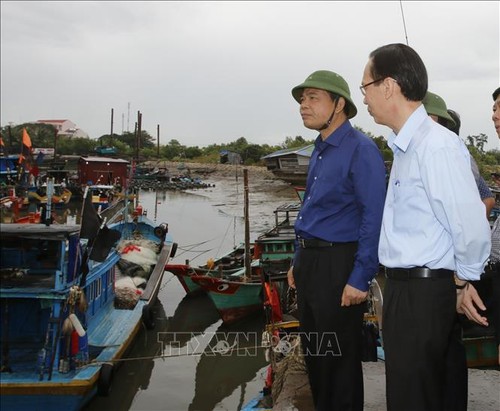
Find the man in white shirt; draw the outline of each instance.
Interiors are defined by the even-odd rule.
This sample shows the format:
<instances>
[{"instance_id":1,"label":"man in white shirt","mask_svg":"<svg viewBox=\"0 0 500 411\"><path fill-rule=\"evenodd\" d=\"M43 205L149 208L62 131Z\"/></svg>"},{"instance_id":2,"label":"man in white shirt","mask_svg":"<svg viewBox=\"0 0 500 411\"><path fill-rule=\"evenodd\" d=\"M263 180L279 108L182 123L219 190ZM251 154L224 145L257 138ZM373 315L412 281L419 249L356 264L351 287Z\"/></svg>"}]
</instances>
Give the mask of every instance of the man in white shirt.
<instances>
[{"instance_id":1,"label":"man in white shirt","mask_svg":"<svg viewBox=\"0 0 500 411\"><path fill-rule=\"evenodd\" d=\"M386 268L383 316L387 398L388 410L438 411L443 409L446 352L455 317L456 305L468 280L479 279L489 256L491 245L490 230L470 166L454 133L433 121L427 114L422 104L428 85L426 68L418 54L411 48L403 44L388 44L371 52L363 74L361 90L369 112L377 123L386 125L393 130L387 141L394 154L385 205L379 248L379 260ZM458 278L454 279L454 270Z\"/></svg>"}]
</instances>

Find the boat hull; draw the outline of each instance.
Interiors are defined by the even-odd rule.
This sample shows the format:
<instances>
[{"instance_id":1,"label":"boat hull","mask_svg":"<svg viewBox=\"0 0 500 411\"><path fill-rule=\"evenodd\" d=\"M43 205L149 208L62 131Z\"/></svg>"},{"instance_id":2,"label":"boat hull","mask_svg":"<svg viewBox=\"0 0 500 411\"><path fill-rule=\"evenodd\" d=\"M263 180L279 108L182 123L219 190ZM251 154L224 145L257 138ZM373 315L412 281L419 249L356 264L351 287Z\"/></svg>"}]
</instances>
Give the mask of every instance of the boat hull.
<instances>
[{"instance_id":1,"label":"boat hull","mask_svg":"<svg viewBox=\"0 0 500 411\"><path fill-rule=\"evenodd\" d=\"M113 372L134 341L136 336L144 324L148 327L146 313L150 313L151 307L156 301L173 244L171 236L167 235L160 241L153 223L139 217L133 222L121 222L109 227L122 232L122 239L133 238L139 233L147 240L162 245L145 287L133 309L116 309L114 305L114 269L121 255L114 249L104 262L91 266L84 289L88 300L88 307L78 315L85 326L85 334L91 361L79 362L79 353L70 359L72 365L63 368L65 360L65 347L73 349L73 339L64 338L63 319L59 320L59 331L53 333L51 338L56 342L53 349L55 360L48 355L41 363L36 351L43 345L43 341L30 343L34 348L20 348L18 353L12 340L8 364L2 357L2 364L11 367L13 372L2 372L0 383L1 403L2 410L31 410L35 409L52 410L80 410L97 394L106 395L111 388ZM52 300L59 298L58 304L61 308L67 297L65 293L68 289L63 287L56 293L49 290L34 293L32 288L5 288L4 282L0 295L2 299L2 312L14 316L16 305L22 301L27 312L33 306L48 306ZM42 309L37 313L31 313L35 317L48 321L48 309ZM18 333L10 336L28 338L19 333L14 322L8 329ZM7 339L8 332L2 328L2 345ZM31 320L31 328L37 330L37 320ZM14 278L10 281L18 284L21 280ZM50 309L51 318L57 310ZM42 331L41 335L50 335L48 331ZM23 354L27 359L17 361ZM77 353L80 340L77 334ZM6 247L2 241L1 247ZM33 302L26 306L29 301Z\"/></svg>"},{"instance_id":2,"label":"boat hull","mask_svg":"<svg viewBox=\"0 0 500 411\"><path fill-rule=\"evenodd\" d=\"M214 304L223 322L227 324L233 323L253 313L263 310L263 299L262 286L261 282L228 281L228 280L203 276L193 276L192 280L200 286L208 295Z\"/></svg>"}]
</instances>

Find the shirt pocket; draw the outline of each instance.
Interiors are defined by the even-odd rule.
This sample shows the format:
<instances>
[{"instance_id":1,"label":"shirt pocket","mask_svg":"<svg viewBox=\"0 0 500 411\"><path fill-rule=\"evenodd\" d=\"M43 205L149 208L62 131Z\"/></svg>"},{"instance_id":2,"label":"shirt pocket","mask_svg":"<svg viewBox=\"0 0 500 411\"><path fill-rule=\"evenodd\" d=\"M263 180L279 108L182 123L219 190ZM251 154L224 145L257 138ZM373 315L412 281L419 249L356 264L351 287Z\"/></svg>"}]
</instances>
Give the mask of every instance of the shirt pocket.
<instances>
[{"instance_id":1,"label":"shirt pocket","mask_svg":"<svg viewBox=\"0 0 500 411\"><path fill-rule=\"evenodd\" d=\"M413 184L407 184L399 182L396 182L393 190L394 196L394 201L393 205L394 209L393 220L395 228L409 231L410 232L424 222L420 220L423 212L425 214L427 203L423 189L417 185Z\"/></svg>"}]
</instances>

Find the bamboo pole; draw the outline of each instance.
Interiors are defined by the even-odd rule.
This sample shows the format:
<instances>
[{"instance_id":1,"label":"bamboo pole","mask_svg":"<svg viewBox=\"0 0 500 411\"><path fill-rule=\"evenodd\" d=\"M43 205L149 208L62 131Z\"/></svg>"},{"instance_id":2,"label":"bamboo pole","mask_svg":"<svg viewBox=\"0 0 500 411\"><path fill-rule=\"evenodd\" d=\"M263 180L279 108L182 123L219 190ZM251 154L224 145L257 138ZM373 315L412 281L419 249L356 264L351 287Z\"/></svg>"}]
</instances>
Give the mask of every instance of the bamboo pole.
<instances>
[{"instance_id":1,"label":"bamboo pole","mask_svg":"<svg viewBox=\"0 0 500 411\"><path fill-rule=\"evenodd\" d=\"M245 232L245 276L250 279L251 273L251 267L250 244L250 240L249 217L249 199L248 174L248 170L244 168L243 172L244 176L244 210Z\"/></svg>"}]
</instances>

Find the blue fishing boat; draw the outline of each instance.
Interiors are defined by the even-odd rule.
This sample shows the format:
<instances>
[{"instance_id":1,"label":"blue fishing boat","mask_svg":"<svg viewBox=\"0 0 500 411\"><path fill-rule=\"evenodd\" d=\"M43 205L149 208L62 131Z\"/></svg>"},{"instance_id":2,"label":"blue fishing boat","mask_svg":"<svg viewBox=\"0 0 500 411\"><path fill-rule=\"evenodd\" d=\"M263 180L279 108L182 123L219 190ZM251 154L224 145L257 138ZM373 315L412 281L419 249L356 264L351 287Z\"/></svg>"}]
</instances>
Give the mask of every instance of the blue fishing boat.
<instances>
[{"instance_id":1,"label":"blue fishing boat","mask_svg":"<svg viewBox=\"0 0 500 411\"><path fill-rule=\"evenodd\" d=\"M106 395L110 390L114 371L143 324L148 328L155 326L151 308L157 297L164 273L164 268L170 257L174 244L166 223L156 226L143 215L136 212L132 215L125 214L120 218L110 218L107 225L95 211L88 195L84 202L81 225L0 224L0 244L1 373L0 386L2 410L64 409L79 410L97 394ZM97 231L87 225L87 220L97 224ZM85 209L94 211L89 218L85 218Z\"/></svg>"}]
</instances>

